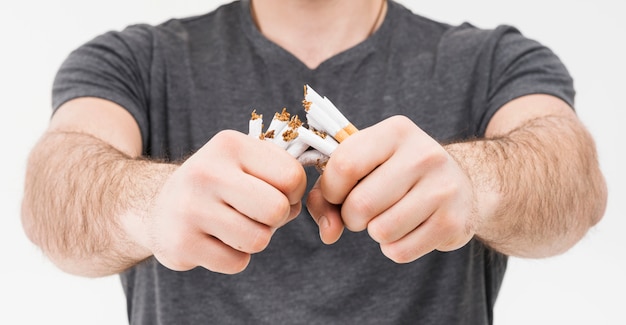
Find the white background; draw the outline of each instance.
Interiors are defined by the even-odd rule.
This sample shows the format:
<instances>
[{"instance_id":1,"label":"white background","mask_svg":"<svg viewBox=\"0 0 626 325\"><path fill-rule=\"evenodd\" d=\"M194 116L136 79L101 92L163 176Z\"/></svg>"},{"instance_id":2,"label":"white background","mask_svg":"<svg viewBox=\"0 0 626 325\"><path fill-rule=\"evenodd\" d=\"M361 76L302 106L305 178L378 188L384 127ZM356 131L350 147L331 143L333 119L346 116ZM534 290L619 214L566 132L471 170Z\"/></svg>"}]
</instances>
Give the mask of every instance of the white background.
<instances>
[{"instance_id":1,"label":"white background","mask_svg":"<svg viewBox=\"0 0 626 325\"><path fill-rule=\"evenodd\" d=\"M597 140L602 167L609 184L610 196L606 216L577 246L561 256L542 260L511 259L495 311L495 324L626 324L626 237L623 233L626 228L626 178L622 166L626 165L624 135L618 128L626 129L624 97L626 93L626 29L623 24L623 11L619 0L571 1L567 0L487 1L450 0L405 2L404 4L420 14L454 24L467 20L480 27L490 28L502 23L515 25L527 36L538 40L552 48L566 64L575 78L577 91L577 112ZM23 235L19 218L25 161L29 151L46 126L50 110L50 90L53 76L61 62L70 51L100 33L138 22L158 23L168 18L199 14L210 10L225 1L108 0L104 1L51 0L47 1L3 1L0 5L0 104L2 108L0 119L0 136L2 155L0 173L0 324L126 324L125 300L117 277L86 279L65 274L55 268Z\"/></svg>"}]
</instances>

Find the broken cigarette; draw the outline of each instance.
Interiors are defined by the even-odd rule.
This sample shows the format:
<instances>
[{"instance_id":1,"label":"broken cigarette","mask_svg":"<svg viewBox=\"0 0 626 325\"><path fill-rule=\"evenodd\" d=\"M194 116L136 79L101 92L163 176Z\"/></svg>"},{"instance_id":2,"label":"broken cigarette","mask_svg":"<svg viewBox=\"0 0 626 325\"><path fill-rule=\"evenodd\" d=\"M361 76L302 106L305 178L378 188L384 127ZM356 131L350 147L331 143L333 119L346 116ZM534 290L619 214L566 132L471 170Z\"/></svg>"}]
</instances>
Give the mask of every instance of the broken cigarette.
<instances>
[{"instance_id":1,"label":"broken cigarette","mask_svg":"<svg viewBox=\"0 0 626 325\"><path fill-rule=\"evenodd\" d=\"M329 158L328 156L323 154L317 150L308 150L303 153L296 158L304 166L315 166L318 171L322 173L325 168L327 162Z\"/></svg>"},{"instance_id":2,"label":"broken cigarette","mask_svg":"<svg viewBox=\"0 0 626 325\"><path fill-rule=\"evenodd\" d=\"M321 97L313 88L308 85L304 85L304 96L303 105L306 111L312 114L313 119L328 126L337 126L337 130L328 133L331 134L340 142L344 140L348 136L358 131L358 130L339 110L327 97ZM332 123L322 121L322 119L326 119L327 118L333 121ZM325 117L320 117L321 114Z\"/></svg>"},{"instance_id":3,"label":"broken cigarette","mask_svg":"<svg viewBox=\"0 0 626 325\"><path fill-rule=\"evenodd\" d=\"M286 110L284 107L280 113L275 113L269 126L267 130L266 135L269 133L273 132L274 134L278 134L286 127L289 122L291 115Z\"/></svg>"},{"instance_id":4,"label":"broken cigarette","mask_svg":"<svg viewBox=\"0 0 626 325\"><path fill-rule=\"evenodd\" d=\"M272 141L277 144L282 148L287 149L290 144L298 137L298 129L302 126L302 122L300 120L297 115L294 115L280 131L277 137Z\"/></svg>"},{"instance_id":5,"label":"broken cigarette","mask_svg":"<svg viewBox=\"0 0 626 325\"><path fill-rule=\"evenodd\" d=\"M256 137L260 137L262 134L263 125L262 114L260 115L256 113L256 110L252 110L251 117L249 123L249 130L248 134L251 136Z\"/></svg>"},{"instance_id":6,"label":"broken cigarette","mask_svg":"<svg viewBox=\"0 0 626 325\"><path fill-rule=\"evenodd\" d=\"M321 152L322 154L330 156L339 144L336 142L331 142L321 137L316 133L304 127L300 127L298 130L298 136L297 140L305 143Z\"/></svg>"},{"instance_id":7,"label":"broken cigarette","mask_svg":"<svg viewBox=\"0 0 626 325\"><path fill-rule=\"evenodd\" d=\"M297 115L292 115L283 108L281 112L275 114L267 130L263 131L262 115L253 110L250 117L248 134L266 141L271 141L284 149L304 165L315 165L319 171L322 171L330 155L345 138L358 131L327 97L322 97L309 86L305 84L303 104L306 112L307 126L301 121Z\"/></svg>"}]
</instances>

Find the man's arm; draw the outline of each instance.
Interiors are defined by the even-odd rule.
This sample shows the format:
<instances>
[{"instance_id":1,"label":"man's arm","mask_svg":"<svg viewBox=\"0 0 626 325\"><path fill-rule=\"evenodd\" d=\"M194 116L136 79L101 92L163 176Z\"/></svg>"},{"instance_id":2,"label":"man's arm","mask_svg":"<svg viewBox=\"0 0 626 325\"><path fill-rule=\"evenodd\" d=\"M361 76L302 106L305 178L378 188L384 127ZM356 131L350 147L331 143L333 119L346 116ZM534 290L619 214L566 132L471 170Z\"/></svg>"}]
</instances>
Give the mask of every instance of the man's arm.
<instances>
[{"instance_id":1,"label":"man's arm","mask_svg":"<svg viewBox=\"0 0 626 325\"><path fill-rule=\"evenodd\" d=\"M29 238L43 250L52 261L62 269L69 272L89 276L105 275L119 272L150 256L150 252L130 239L123 230L122 218L142 218L165 180L174 169L173 165L148 162L140 158L141 150L141 139L138 126L128 112L114 103L94 98L81 98L67 103L55 113L46 132L32 150L28 162L22 210L22 220L25 231Z\"/></svg>"},{"instance_id":2,"label":"man's arm","mask_svg":"<svg viewBox=\"0 0 626 325\"><path fill-rule=\"evenodd\" d=\"M56 265L67 272L88 276L100 276L121 272L153 254L164 266L174 270L187 270L200 266L216 272L238 273L247 266L251 254L261 251L266 247L275 230L293 219L299 212L306 183L306 176L301 165L278 146L232 131L222 131L179 166L141 158L141 140L138 127L131 115L120 106L102 99L82 98L68 102L56 112L47 131L33 150L28 162L22 213L22 221L28 237L44 251Z\"/></svg>"},{"instance_id":3,"label":"man's arm","mask_svg":"<svg viewBox=\"0 0 626 325\"><path fill-rule=\"evenodd\" d=\"M604 213L607 199L607 188L598 163L594 141L571 109L565 102L549 95L531 95L514 100L499 110L491 120L486 132L486 139L444 146L470 177L476 189L481 217L479 223L475 227L477 236L489 245L506 254L524 257L544 257L562 253L572 246L594 225L601 219Z\"/></svg>"},{"instance_id":4,"label":"man's arm","mask_svg":"<svg viewBox=\"0 0 626 325\"><path fill-rule=\"evenodd\" d=\"M405 118L394 117L359 132L346 139L333 153L320 180L308 196L307 207L320 226L320 234L324 242L331 243L338 239L344 226L353 231L367 230L372 238L380 243L383 253L396 262L410 262L435 249L444 251L457 249L476 236L497 250L506 254L529 257L542 257L561 253L573 245L602 217L606 203L606 186L599 168L593 141L568 105L555 97L544 95L528 95L512 101L498 111L489 124L485 138L442 146Z\"/></svg>"}]
</instances>

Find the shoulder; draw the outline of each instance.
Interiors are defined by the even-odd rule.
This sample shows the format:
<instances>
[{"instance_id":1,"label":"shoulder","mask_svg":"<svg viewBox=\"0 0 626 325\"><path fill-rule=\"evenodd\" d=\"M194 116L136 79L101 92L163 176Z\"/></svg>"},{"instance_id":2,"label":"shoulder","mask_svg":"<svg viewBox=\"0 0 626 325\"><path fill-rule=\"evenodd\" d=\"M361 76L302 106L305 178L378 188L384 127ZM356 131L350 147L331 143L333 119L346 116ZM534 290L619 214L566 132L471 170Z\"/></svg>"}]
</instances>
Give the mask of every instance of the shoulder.
<instances>
[{"instance_id":1,"label":"shoulder","mask_svg":"<svg viewBox=\"0 0 626 325\"><path fill-rule=\"evenodd\" d=\"M399 36L403 38L416 39L435 39L440 37L448 30L453 27L452 25L439 21L434 20L422 15L415 13L401 4L393 1L389 1L389 10L386 18L392 27L394 36Z\"/></svg>"},{"instance_id":2,"label":"shoulder","mask_svg":"<svg viewBox=\"0 0 626 325\"><path fill-rule=\"evenodd\" d=\"M231 24L239 18L242 4L237 1L221 6L205 14L179 18L172 18L157 24L140 23L128 25L121 29L108 31L96 36L85 45L96 44L117 46L131 48L148 48L153 46L158 42L162 47L163 43L187 42L201 34L208 35L217 28L222 30L233 25Z\"/></svg>"},{"instance_id":3,"label":"shoulder","mask_svg":"<svg viewBox=\"0 0 626 325\"><path fill-rule=\"evenodd\" d=\"M440 42L442 46L449 47L457 51L494 51L500 49L509 49L516 50L510 46L540 46L539 43L524 36L516 27L508 25L499 25L493 28L479 28L467 22L456 26L451 27L443 34Z\"/></svg>"},{"instance_id":4,"label":"shoulder","mask_svg":"<svg viewBox=\"0 0 626 325\"><path fill-rule=\"evenodd\" d=\"M418 45L421 49L434 51L451 50L457 54L466 51L478 51L482 49L494 48L501 40L516 42L526 40L516 27L504 24L489 28L480 28L469 22L454 24L436 20L412 11L397 2L390 1L388 18L392 27L392 38Z\"/></svg>"},{"instance_id":5,"label":"shoulder","mask_svg":"<svg viewBox=\"0 0 626 325\"><path fill-rule=\"evenodd\" d=\"M211 40L213 36L223 38L230 34L234 35L239 32L240 21L243 13L245 10L246 2L235 1L221 6L205 14L181 18L174 18L155 26L139 26L139 28L148 28L155 36L165 40L172 41L197 42L202 43L206 40Z\"/></svg>"},{"instance_id":6,"label":"shoulder","mask_svg":"<svg viewBox=\"0 0 626 325\"><path fill-rule=\"evenodd\" d=\"M516 27L509 25L499 25L493 28L479 28L467 22L448 29L439 40L436 48L437 56L445 62L463 66L494 75L502 75L513 69L524 69L524 67L555 66L553 70L565 72L564 66L550 48L531 38L527 37Z\"/></svg>"}]
</instances>

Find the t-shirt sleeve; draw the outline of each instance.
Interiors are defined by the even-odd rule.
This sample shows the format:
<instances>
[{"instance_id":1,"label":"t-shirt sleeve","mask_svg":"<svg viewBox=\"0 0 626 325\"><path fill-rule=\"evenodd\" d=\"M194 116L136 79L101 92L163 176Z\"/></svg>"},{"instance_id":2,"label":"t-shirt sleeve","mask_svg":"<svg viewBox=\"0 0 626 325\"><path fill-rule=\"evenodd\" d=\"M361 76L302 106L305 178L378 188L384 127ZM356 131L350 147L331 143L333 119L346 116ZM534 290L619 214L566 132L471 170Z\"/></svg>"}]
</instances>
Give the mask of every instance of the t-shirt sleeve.
<instances>
[{"instance_id":1,"label":"t-shirt sleeve","mask_svg":"<svg viewBox=\"0 0 626 325\"><path fill-rule=\"evenodd\" d=\"M129 27L120 32L114 31L100 35L71 52L62 64L55 77L52 90L52 98L53 114L64 103L72 99L83 97L96 97L112 101L126 109L134 117L140 128L144 147L147 141L149 125L148 110L151 55L152 51L152 35L148 27L138 25Z\"/></svg>"},{"instance_id":2,"label":"t-shirt sleeve","mask_svg":"<svg viewBox=\"0 0 626 325\"><path fill-rule=\"evenodd\" d=\"M486 110L480 121L479 134L484 134L490 120L497 110L509 101L522 96L532 94L547 94L555 96L563 100L573 107L575 94L572 78L565 66L555 53L547 47L534 40L525 37L515 28L508 26L500 26L493 31L489 51L485 51L483 59L489 63L486 92Z\"/></svg>"}]
</instances>

